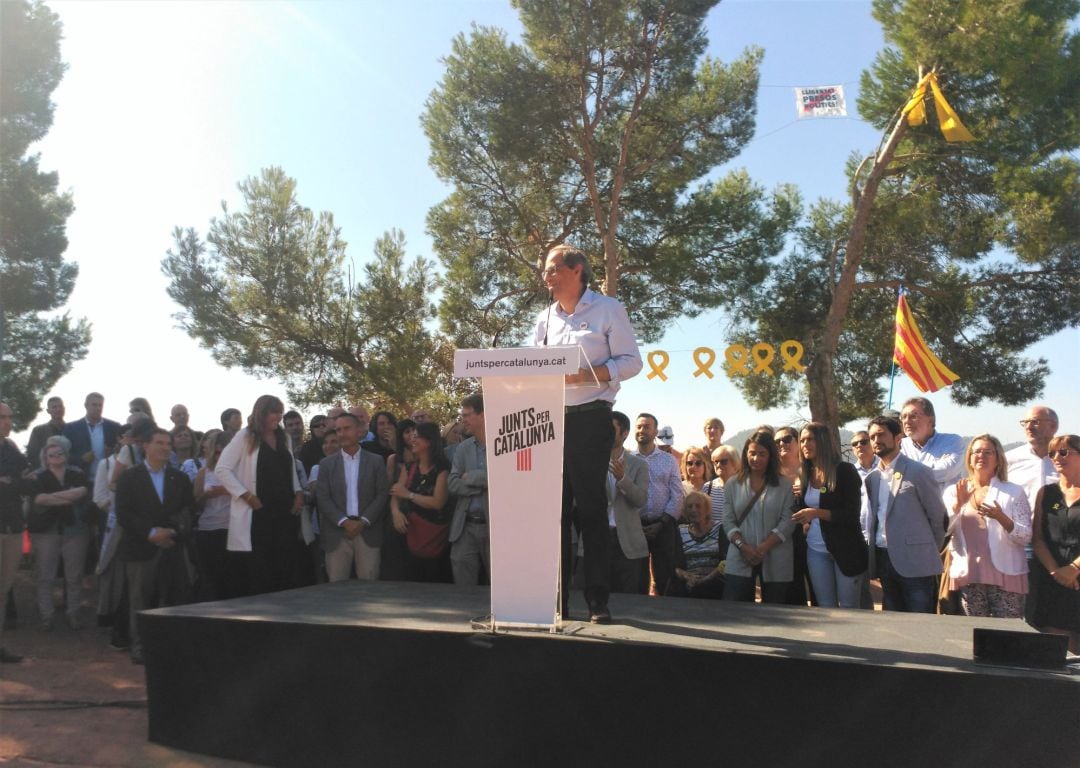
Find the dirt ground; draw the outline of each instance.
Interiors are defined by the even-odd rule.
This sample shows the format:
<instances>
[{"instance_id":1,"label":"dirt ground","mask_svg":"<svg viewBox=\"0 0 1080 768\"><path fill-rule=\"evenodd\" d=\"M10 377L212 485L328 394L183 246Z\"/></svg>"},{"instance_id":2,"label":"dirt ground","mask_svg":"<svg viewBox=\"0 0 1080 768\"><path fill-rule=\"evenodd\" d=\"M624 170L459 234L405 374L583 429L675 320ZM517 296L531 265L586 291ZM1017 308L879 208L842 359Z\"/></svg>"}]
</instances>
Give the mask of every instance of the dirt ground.
<instances>
[{"instance_id":1,"label":"dirt ground","mask_svg":"<svg viewBox=\"0 0 1080 768\"><path fill-rule=\"evenodd\" d=\"M72 632L58 613L55 630L43 633L33 598L32 574L28 568L21 568L16 581L17 629L3 631L3 646L25 657L21 664L0 664L0 764L15 766L85 766L127 768L239 768L247 764L164 748L149 742L144 668L133 664L127 653L108 649L109 629L96 627L95 590L85 588L80 616L85 628ZM54 599L63 599L58 581ZM90 579L83 586L93 587Z\"/></svg>"}]
</instances>

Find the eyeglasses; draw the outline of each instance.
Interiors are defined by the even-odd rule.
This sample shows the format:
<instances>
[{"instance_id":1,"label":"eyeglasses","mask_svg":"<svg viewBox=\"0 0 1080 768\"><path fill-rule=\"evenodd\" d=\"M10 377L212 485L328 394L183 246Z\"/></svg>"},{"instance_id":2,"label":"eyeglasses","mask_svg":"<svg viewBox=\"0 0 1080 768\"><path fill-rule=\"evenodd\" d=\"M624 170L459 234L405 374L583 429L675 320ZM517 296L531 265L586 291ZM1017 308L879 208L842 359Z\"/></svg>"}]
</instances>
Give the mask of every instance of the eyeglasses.
<instances>
[{"instance_id":1,"label":"eyeglasses","mask_svg":"<svg viewBox=\"0 0 1080 768\"><path fill-rule=\"evenodd\" d=\"M547 277L556 274L559 269L565 268L565 265L561 263L557 263L547 267L542 270L542 276Z\"/></svg>"},{"instance_id":2,"label":"eyeglasses","mask_svg":"<svg viewBox=\"0 0 1080 768\"><path fill-rule=\"evenodd\" d=\"M782 444L787 445L792 443L795 439L795 435L785 435L785 436L777 438L776 441L778 444Z\"/></svg>"},{"instance_id":3,"label":"eyeglasses","mask_svg":"<svg viewBox=\"0 0 1080 768\"><path fill-rule=\"evenodd\" d=\"M1052 450L1048 451L1048 457L1052 459L1058 458L1063 459L1067 458L1072 453L1076 452L1075 449L1069 448L1061 448L1063 449Z\"/></svg>"},{"instance_id":4,"label":"eyeglasses","mask_svg":"<svg viewBox=\"0 0 1080 768\"><path fill-rule=\"evenodd\" d=\"M724 457L719 459L718 459L713 462L715 466L725 465L731 462L730 457Z\"/></svg>"},{"instance_id":5,"label":"eyeglasses","mask_svg":"<svg viewBox=\"0 0 1080 768\"><path fill-rule=\"evenodd\" d=\"M1045 422L1050 421L1046 419L1037 419L1023 419L1019 422L1022 427L1033 427L1037 428Z\"/></svg>"},{"instance_id":6,"label":"eyeglasses","mask_svg":"<svg viewBox=\"0 0 1080 768\"><path fill-rule=\"evenodd\" d=\"M688 466L704 466L705 462L701 460L688 460L687 463Z\"/></svg>"},{"instance_id":7,"label":"eyeglasses","mask_svg":"<svg viewBox=\"0 0 1080 768\"><path fill-rule=\"evenodd\" d=\"M851 442L851 448L863 447L869 445L869 438L863 438L865 439L855 440Z\"/></svg>"},{"instance_id":8,"label":"eyeglasses","mask_svg":"<svg viewBox=\"0 0 1080 768\"><path fill-rule=\"evenodd\" d=\"M991 448L986 449L977 449L972 451L971 454L973 456L988 456L995 455L996 451Z\"/></svg>"},{"instance_id":9,"label":"eyeglasses","mask_svg":"<svg viewBox=\"0 0 1080 768\"><path fill-rule=\"evenodd\" d=\"M913 411L906 413L900 415L900 421L916 420L923 417L925 415L917 411Z\"/></svg>"}]
</instances>

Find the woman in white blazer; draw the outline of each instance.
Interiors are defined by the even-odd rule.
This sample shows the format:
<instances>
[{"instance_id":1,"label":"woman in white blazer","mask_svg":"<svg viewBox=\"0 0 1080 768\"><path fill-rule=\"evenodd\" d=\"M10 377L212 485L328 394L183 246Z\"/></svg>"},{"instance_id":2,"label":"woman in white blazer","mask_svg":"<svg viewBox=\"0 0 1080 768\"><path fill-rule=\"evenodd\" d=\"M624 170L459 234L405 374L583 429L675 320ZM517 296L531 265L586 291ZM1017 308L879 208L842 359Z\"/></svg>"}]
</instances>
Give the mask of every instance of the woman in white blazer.
<instances>
[{"instance_id":1,"label":"woman in white blazer","mask_svg":"<svg viewBox=\"0 0 1080 768\"><path fill-rule=\"evenodd\" d=\"M304 497L289 439L280 425L284 409L283 403L271 394L258 397L248 421L248 426L238 431L223 451L215 468L215 474L231 496L227 550L236 553L246 553L235 558L244 564L239 570L250 582L245 585L236 585L236 592L256 594L297 587L299 550L302 545L299 515L303 507Z\"/></svg>"},{"instance_id":2,"label":"woman in white blazer","mask_svg":"<svg viewBox=\"0 0 1080 768\"><path fill-rule=\"evenodd\" d=\"M951 561L948 577L950 589L960 592L961 606L965 615L1010 618L1023 618L1024 597L1028 590L1028 566L1024 548L1032 536L1030 505L1022 486L1007 482L1007 463L1001 443L988 433L973 438L966 451L964 459L969 475L944 491L944 502L950 513Z\"/></svg>"}]
</instances>

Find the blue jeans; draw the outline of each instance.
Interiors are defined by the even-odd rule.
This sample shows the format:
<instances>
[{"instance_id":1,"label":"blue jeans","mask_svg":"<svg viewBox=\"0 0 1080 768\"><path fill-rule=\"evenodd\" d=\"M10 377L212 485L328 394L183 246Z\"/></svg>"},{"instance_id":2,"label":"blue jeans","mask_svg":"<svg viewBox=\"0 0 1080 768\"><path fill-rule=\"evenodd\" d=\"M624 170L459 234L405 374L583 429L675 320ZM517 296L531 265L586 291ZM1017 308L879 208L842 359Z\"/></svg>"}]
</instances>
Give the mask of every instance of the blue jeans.
<instances>
[{"instance_id":1,"label":"blue jeans","mask_svg":"<svg viewBox=\"0 0 1080 768\"><path fill-rule=\"evenodd\" d=\"M807 564L811 582L819 607L859 609L862 584L866 579L866 573L851 577L843 574L830 553L808 548Z\"/></svg>"},{"instance_id":2,"label":"blue jeans","mask_svg":"<svg viewBox=\"0 0 1080 768\"><path fill-rule=\"evenodd\" d=\"M904 577L896 571L888 557L887 549L877 548L876 552L878 569L883 590L883 606L886 611L936 613L939 576L935 575L919 577Z\"/></svg>"}]
</instances>

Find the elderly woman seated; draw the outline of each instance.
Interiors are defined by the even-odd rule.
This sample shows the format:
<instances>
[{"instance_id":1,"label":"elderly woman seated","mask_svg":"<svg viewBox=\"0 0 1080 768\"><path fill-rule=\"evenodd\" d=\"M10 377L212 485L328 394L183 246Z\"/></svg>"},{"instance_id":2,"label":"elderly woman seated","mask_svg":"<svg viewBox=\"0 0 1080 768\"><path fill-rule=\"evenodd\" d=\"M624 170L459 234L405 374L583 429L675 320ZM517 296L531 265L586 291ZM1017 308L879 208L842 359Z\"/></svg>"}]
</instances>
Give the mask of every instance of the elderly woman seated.
<instances>
[{"instance_id":1,"label":"elderly woman seated","mask_svg":"<svg viewBox=\"0 0 1080 768\"><path fill-rule=\"evenodd\" d=\"M669 595L713 599L722 599L725 563L723 558L729 546L721 524L712 522L709 497L698 491L692 491L683 498L682 522L679 526L679 547L676 553L676 574L669 589Z\"/></svg>"}]
</instances>

